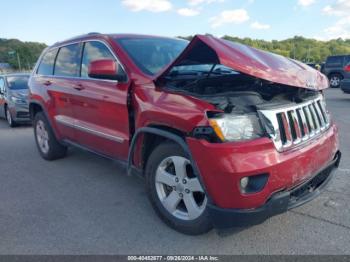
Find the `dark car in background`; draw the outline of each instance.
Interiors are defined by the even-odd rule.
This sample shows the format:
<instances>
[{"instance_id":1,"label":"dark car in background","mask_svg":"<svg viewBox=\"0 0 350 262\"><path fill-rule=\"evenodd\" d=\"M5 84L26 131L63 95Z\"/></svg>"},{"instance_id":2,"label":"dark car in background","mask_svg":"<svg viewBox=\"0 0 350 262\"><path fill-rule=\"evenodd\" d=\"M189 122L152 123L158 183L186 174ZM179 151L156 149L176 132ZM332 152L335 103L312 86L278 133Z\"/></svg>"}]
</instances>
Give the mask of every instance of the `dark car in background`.
<instances>
[{"instance_id":1,"label":"dark car in background","mask_svg":"<svg viewBox=\"0 0 350 262\"><path fill-rule=\"evenodd\" d=\"M328 57L324 66L322 70L323 73L328 77L330 84L331 87L335 88L339 87L342 80L348 78L350 78L350 73L349 71L345 71L345 67L350 63L350 55L341 55L337 56L330 56Z\"/></svg>"},{"instance_id":2,"label":"dark car in background","mask_svg":"<svg viewBox=\"0 0 350 262\"><path fill-rule=\"evenodd\" d=\"M350 63L344 67L344 71L346 72L346 78L345 78L342 80L340 85L343 92L349 94L350 94Z\"/></svg>"},{"instance_id":3,"label":"dark car in background","mask_svg":"<svg viewBox=\"0 0 350 262\"><path fill-rule=\"evenodd\" d=\"M29 112L28 97L28 84L29 74L10 74L8 75L0 75L0 117L6 119L10 127L13 127L21 123L26 123L30 122Z\"/></svg>"}]
</instances>

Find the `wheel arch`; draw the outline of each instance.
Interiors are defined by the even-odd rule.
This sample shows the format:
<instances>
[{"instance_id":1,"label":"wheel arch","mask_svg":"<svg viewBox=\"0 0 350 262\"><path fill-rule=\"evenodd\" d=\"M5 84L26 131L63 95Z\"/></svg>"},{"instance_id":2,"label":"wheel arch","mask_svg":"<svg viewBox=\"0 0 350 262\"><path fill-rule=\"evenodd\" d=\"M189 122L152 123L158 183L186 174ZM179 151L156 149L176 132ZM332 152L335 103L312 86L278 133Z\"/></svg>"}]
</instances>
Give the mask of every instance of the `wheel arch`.
<instances>
[{"instance_id":1,"label":"wheel arch","mask_svg":"<svg viewBox=\"0 0 350 262\"><path fill-rule=\"evenodd\" d=\"M329 78L333 75L340 75L343 80L344 76L342 72L338 71L332 71L328 73L327 76Z\"/></svg>"},{"instance_id":2,"label":"wheel arch","mask_svg":"<svg viewBox=\"0 0 350 262\"><path fill-rule=\"evenodd\" d=\"M36 113L44 111L44 110L41 104L37 102L30 102L29 107L30 118L33 122Z\"/></svg>"},{"instance_id":3,"label":"wheel arch","mask_svg":"<svg viewBox=\"0 0 350 262\"><path fill-rule=\"evenodd\" d=\"M58 136L59 137L50 117L49 116L48 112L47 112L45 107L40 101L36 101L36 100L34 101L30 101L29 104L29 109L30 117L31 121L33 121L35 116L38 112L43 112L43 113L48 121L50 126L53 131L54 134L57 140Z\"/></svg>"},{"instance_id":4,"label":"wheel arch","mask_svg":"<svg viewBox=\"0 0 350 262\"><path fill-rule=\"evenodd\" d=\"M147 162L150 154L154 149L157 145L168 140L178 143L178 138L176 141L173 139L164 135L166 133L159 134L155 132L145 132L141 138L141 144L142 146L140 152L141 168L144 169ZM151 128L158 129L176 136L183 141L185 141L185 136L187 135L183 132L177 129L162 125L150 125L149 127Z\"/></svg>"},{"instance_id":5,"label":"wheel arch","mask_svg":"<svg viewBox=\"0 0 350 262\"><path fill-rule=\"evenodd\" d=\"M148 143L151 147L147 148L147 153L157 145L157 142L161 142L169 140L177 144L182 148L189 158L191 162L194 171L207 195L208 201L212 201L211 200L200 173L198 167L186 142L185 137L186 134L176 129L166 126L151 125L153 126L143 127L136 131L131 142L128 156L127 167L127 172L129 176L136 169L138 173L143 175L143 165L141 170L134 166L133 160L135 155L136 143L141 142L142 147L145 147L145 142ZM143 134L143 139L140 142L139 140ZM145 152L142 149L141 152ZM152 147L152 143L153 141L153 148Z\"/></svg>"},{"instance_id":6,"label":"wheel arch","mask_svg":"<svg viewBox=\"0 0 350 262\"><path fill-rule=\"evenodd\" d=\"M8 103L6 101L3 106L4 111L3 112L5 118L7 121L7 112L6 111L8 107Z\"/></svg>"}]
</instances>

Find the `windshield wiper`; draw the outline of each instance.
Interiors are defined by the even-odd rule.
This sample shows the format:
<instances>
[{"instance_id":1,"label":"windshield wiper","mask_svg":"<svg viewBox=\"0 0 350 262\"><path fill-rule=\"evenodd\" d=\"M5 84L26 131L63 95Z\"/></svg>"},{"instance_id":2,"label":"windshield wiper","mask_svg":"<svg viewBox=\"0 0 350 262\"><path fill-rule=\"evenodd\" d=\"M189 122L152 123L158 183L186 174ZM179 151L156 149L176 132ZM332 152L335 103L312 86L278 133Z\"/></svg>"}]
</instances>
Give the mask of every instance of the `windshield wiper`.
<instances>
[{"instance_id":1,"label":"windshield wiper","mask_svg":"<svg viewBox=\"0 0 350 262\"><path fill-rule=\"evenodd\" d=\"M200 70L178 70L174 71L172 71L166 76L170 77L183 76L189 75L187 76L196 75L202 75L208 73L208 71Z\"/></svg>"}]
</instances>

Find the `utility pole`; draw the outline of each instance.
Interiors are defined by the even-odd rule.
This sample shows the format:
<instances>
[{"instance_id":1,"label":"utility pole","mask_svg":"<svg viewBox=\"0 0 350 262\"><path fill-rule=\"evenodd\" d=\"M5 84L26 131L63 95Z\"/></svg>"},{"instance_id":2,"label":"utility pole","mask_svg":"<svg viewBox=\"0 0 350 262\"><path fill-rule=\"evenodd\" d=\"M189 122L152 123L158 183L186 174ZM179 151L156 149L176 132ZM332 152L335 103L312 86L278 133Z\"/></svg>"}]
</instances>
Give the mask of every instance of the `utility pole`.
<instances>
[{"instance_id":1,"label":"utility pole","mask_svg":"<svg viewBox=\"0 0 350 262\"><path fill-rule=\"evenodd\" d=\"M309 44L308 48L307 57L307 63L311 62L310 61L310 50L311 52L310 48L311 48Z\"/></svg>"},{"instance_id":2,"label":"utility pole","mask_svg":"<svg viewBox=\"0 0 350 262\"><path fill-rule=\"evenodd\" d=\"M294 59L296 59L296 53L295 44L294 47Z\"/></svg>"},{"instance_id":3,"label":"utility pole","mask_svg":"<svg viewBox=\"0 0 350 262\"><path fill-rule=\"evenodd\" d=\"M11 55L15 55L16 54L18 66L19 70L22 71L20 57L17 51L9 51L8 54Z\"/></svg>"},{"instance_id":4,"label":"utility pole","mask_svg":"<svg viewBox=\"0 0 350 262\"><path fill-rule=\"evenodd\" d=\"M293 46L292 44L293 48L293 59L295 59L295 42L293 40Z\"/></svg>"},{"instance_id":5,"label":"utility pole","mask_svg":"<svg viewBox=\"0 0 350 262\"><path fill-rule=\"evenodd\" d=\"M16 52L17 58L19 69L21 71L22 71L21 67L21 63L20 58L18 52Z\"/></svg>"}]
</instances>

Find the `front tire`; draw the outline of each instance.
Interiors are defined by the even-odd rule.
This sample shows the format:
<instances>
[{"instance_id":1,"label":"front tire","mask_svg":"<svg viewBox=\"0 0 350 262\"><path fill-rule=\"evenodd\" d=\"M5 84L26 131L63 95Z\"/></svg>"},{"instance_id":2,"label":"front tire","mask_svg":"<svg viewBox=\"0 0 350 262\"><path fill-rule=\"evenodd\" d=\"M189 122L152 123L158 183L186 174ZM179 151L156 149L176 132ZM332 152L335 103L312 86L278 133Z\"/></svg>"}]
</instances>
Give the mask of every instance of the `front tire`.
<instances>
[{"instance_id":1,"label":"front tire","mask_svg":"<svg viewBox=\"0 0 350 262\"><path fill-rule=\"evenodd\" d=\"M36 144L40 154L44 159L49 161L59 159L65 157L67 152L67 147L63 146L58 142L48 121L46 117L43 112L38 112L34 118L34 132Z\"/></svg>"},{"instance_id":2,"label":"front tire","mask_svg":"<svg viewBox=\"0 0 350 262\"><path fill-rule=\"evenodd\" d=\"M5 109L5 113L7 122L9 126L10 127L12 128L16 126L16 124L12 117L11 113L8 107L6 105Z\"/></svg>"},{"instance_id":3,"label":"front tire","mask_svg":"<svg viewBox=\"0 0 350 262\"><path fill-rule=\"evenodd\" d=\"M146 166L145 172L148 196L156 212L165 223L172 228L182 233L192 235L197 235L206 233L212 229L212 225L210 221L207 209L207 197L198 178L194 174L190 161L179 145L173 143L167 142L156 147L149 157Z\"/></svg>"}]
</instances>

